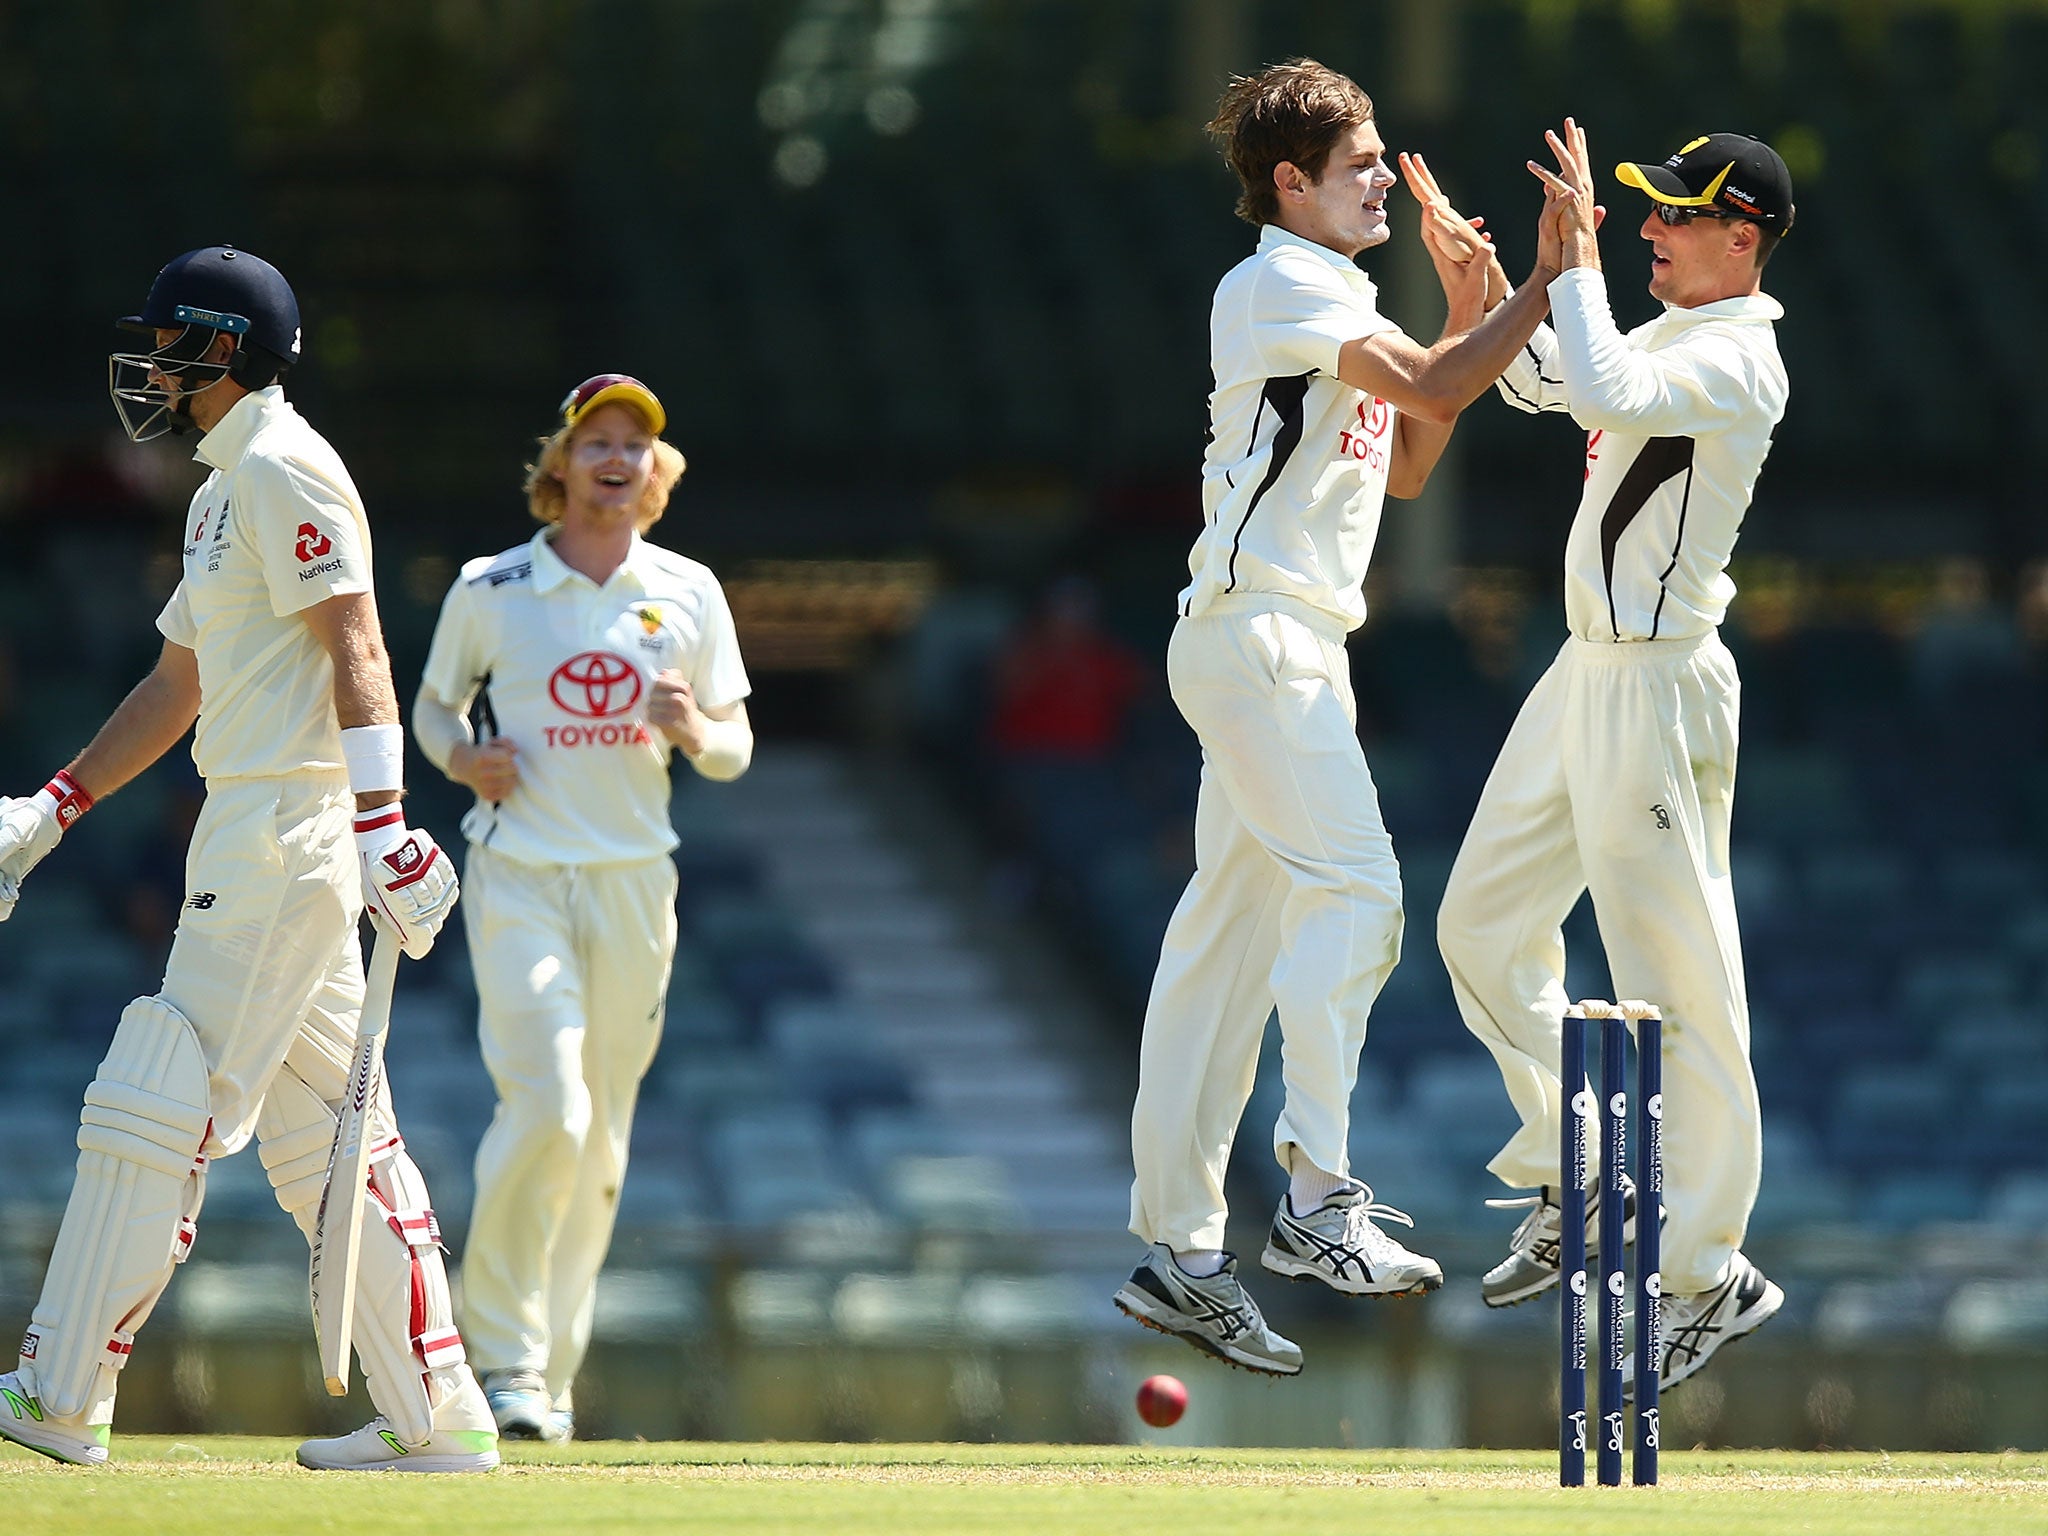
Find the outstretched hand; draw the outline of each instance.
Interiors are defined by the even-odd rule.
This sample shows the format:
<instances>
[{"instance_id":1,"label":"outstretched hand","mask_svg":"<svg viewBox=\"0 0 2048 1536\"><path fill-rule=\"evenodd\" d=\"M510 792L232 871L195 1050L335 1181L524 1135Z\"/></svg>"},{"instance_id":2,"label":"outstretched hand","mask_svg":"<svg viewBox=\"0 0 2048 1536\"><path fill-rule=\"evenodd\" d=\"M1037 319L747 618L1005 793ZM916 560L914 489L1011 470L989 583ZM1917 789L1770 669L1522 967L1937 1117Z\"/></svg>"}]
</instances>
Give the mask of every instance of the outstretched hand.
<instances>
[{"instance_id":1,"label":"outstretched hand","mask_svg":"<svg viewBox=\"0 0 2048 1536\"><path fill-rule=\"evenodd\" d=\"M1511 289L1480 218L1465 218L1454 209L1420 155L1404 151L1397 158L1403 182L1421 208L1421 236L1452 307L1477 299L1482 309L1490 308L1506 296ZM1477 286L1483 276L1483 291Z\"/></svg>"},{"instance_id":2,"label":"outstretched hand","mask_svg":"<svg viewBox=\"0 0 2048 1536\"><path fill-rule=\"evenodd\" d=\"M1600 267L1596 233L1607 211L1594 202L1594 181L1584 129L1567 116L1561 133L1546 129L1545 138L1560 167L1556 174L1531 159L1526 167L1544 184L1546 195L1538 223L1538 263L1560 270L1572 266Z\"/></svg>"}]
</instances>

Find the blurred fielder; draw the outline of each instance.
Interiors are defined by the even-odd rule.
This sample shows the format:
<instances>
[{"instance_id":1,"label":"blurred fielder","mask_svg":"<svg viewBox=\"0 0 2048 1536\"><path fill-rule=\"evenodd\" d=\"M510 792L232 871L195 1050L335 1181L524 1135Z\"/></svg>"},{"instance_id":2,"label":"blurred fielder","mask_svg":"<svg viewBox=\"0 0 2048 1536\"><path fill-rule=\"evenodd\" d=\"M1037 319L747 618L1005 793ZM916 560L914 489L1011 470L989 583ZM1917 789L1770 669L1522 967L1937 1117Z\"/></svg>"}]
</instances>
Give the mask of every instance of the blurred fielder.
<instances>
[{"instance_id":1,"label":"blurred fielder","mask_svg":"<svg viewBox=\"0 0 2048 1536\"><path fill-rule=\"evenodd\" d=\"M1146 1015L1134 1116L1132 1231L1152 1247L1114 1298L1124 1312L1247 1369L1288 1376L1301 1369L1300 1349L1268 1327L1224 1250L1226 1167L1269 1015L1279 1011L1286 1099L1272 1145L1290 1180L1261 1259L1267 1269L1365 1297L1427 1291L1442 1283L1438 1263L1408 1251L1375 1223L1409 1218L1375 1199L1348 1167L1349 1103L1370 1008L1398 956L1403 922L1398 868L1358 737L1345 637L1366 618L1362 587L1385 495L1416 496L1432 471L1459 411L1498 378L1540 321L1549 269L1483 319L1487 270L1441 230L1482 238L1447 208L1419 159L1404 159L1411 190L1436 212L1422 225L1450 307L1443 338L1424 347L1383 317L1354 257L1388 238L1385 196L1396 181L1367 96L1350 79L1305 59L1232 81L1210 126L1243 187L1237 212L1260 230L1256 250L1221 281L1210 318L1215 389L1204 477L1204 519L1166 660L1172 696L1201 741L1203 763L1195 828L1196 872L1170 919Z\"/></svg>"},{"instance_id":2,"label":"blurred fielder","mask_svg":"<svg viewBox=\"0 0 2048 1536\"><path fill-rule=\"evenodd\" d=\"M250 253L214 246L179 255L156 278L142 312L120 323L150 339L148 352L114 355L109 383L128 434L140 442L169 431L201 433L195 456L211 470L187 514L181 580L158 620L162 656L77 758L34 797L0 802L0 918L10 913L26 875L79 816L152 764L198 722L192 756L208 787L188 856L190 884L159 993L128 1005L84 1102L76 1178L16 1371L0 1377L0 1434L65 1462L105 1462L118 1379L137 1333L193 1242L207 1162L255 1140L277 1199L311 1241L365 985L356 928L365 904L412 956L426 954L458 894L450 862L425 831L406 828L401 808L403 740L372 586L369 527L343 462L287 401L281 381L300 353L298 304L281 273ZM380 1083L353 1323L355 1344L379 1418L349 1436L305 1443L298 1458L307 1467L470 1472L497 1465L496 1432L455 1330L429 1192L405 1150Z\"/></svg>"},{"instance_id":3,"label":"blurred fielder","mask_svg":"<svg viewBox=\"0 0 2048 1536\"><path fill-rule=\"evenodd\" d=\"M478 798L466 819L465 919L480 1002L482 1050L500 1101L477 1156L475 1202L463 1267L464 1321L500 1431L509 1437L566 1440L573 1430L571 1389L589 1343L596 1279L612 1236L639 1084L657 1049L676 931L669 760L678 751L706 778L731 781L747 769L754 744L743 701L750 690L721 585L705 565L644 541L685 468L682 454L662 439L664 408L639 380L608 373L572 390L526 481L531 511L546 527L528 542L467 564L445 600L414 714L415 731L426 755ZM473 707L490 734L477 741L465 714Z\"/></svg>"},{"instance_id":4,"label":"blurred fielder","mask_svg":"<svg viewBox=\"0 0 2048 1536\"><path fill-rule=\"evenodd\" d=\"M1572 121L1550 137L1561 171L1530 166L1551 191L1549 240L1564 270L1549 286L1552 317L1500 380L1500 393L1520 410L1566 412L1588 432L1584 488L1564 557L1568 641L1522 707L1484 790L1440 908L1439 939L1465 1023L1495 1054L1523 1127L1488 1166L1510 1187L1537 1189L1507 1258L1483 1278L1485 1301L1501 1307L1537 1294L1559 1279L1560 1211L1554 1186L1562 1095L1556 1074L1566 969L1561 925L1582 892L1590 890L1618 995L1650 999L1663 1007L1667 1233L1663 1236L1663 1386L1681 1381L1777 1311L1783 1296L1739 1251L1761 1175L1760 1120L1729 856L1740 684L1718 630L1734 590L1725 568L1789 390L1772 328L1783 309L1760 290L1762 268L1795 217L1789 172L1769 145L1731 133L1695 138L1661 164L1621 164L1616 177L1652 199L1639 233L1650 244L1650 292L1664 312L1624 336L1613 322L1596 239L1592 173L1584 134Z\"/></svg>"}]
</instances>

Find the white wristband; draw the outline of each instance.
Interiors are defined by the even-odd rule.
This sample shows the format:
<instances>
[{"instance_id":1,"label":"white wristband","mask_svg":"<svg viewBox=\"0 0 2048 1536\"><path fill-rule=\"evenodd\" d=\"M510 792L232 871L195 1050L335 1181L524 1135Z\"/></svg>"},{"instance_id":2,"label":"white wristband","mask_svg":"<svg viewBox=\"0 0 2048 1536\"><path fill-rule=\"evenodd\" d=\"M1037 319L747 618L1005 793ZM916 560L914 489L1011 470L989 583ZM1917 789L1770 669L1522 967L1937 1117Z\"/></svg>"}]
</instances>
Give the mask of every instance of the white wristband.
<instances>
[{"instance_id":1,"label":"white wristband","mask_svg":"<svg viewBox=\"0 0 2048 1536\"><path fill-rule=\"evenodd\" d=\"M387 724L345 728L340 733L344 758L352 791L357 794L379 791L398 791L404 788L403 756L404 734L400 724Z\"/></svg>"}]
</instances>

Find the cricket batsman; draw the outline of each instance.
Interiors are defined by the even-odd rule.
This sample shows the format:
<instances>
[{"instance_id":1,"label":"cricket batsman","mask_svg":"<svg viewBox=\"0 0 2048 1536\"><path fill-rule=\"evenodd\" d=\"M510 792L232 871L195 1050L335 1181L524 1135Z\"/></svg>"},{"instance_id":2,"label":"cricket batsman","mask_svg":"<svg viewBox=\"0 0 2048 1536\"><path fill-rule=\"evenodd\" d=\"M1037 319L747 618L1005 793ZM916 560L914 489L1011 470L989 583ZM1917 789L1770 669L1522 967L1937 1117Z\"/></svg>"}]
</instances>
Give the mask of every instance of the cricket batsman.
<instances>
[{"instance_id":1,"label":"cricket batsman","mask_svg":"<svg viewBox=\"0 0 2048 1536\"><path fill-rule=\"evenodd\" d=\"M278 1202L312 1240L365 985L356 927L364 908L415 958L428 952L457 899L458 879L431 835L403 821L402 733L372 585L369 528L344 463L287 400L283 381L301 353L299 305L281 272L249 252L216 245L180 254L160 271L140 312L119 322L148 348L111 357L109 389L130 438L195 434L195 457L210 470L184 521L182 578L156 623L165 640L158 661L73 761L32 797L0 801L0 920L11 914L27 875L94 804L144 771L197 724L193 754L207 791L188 857L190 884L159 992L128 1004L83 1103L75 1181L16 1370L0 1376L0 1435L65 1463L105 1463L119 1378L141 1327L194 1242L208 1162L255 1141ZM379 1417L350 1435L303 1444L299 1462L311 1468L481 1471L498 1465L495 1428L454 1326L436 1219L380 1082L365 1206L353 1339Z\"/></svg>"}]
</instances>

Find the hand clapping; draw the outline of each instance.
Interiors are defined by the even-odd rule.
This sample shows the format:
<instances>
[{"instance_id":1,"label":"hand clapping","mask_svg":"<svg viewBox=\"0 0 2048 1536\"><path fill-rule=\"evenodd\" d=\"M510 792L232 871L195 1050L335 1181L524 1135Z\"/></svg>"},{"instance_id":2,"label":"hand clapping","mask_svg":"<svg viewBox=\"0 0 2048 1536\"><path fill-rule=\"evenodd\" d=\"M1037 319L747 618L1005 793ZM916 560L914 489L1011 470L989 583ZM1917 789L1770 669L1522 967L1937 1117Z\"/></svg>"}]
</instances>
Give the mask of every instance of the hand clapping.
<instances>
[{"instance_id":1,"label":"hand clapping","mask_svg":"<svg viewBox=\"0 0 2048 1536\"><path fill-rule=\"evenodd\" d=\"M1450 302L1455 306L1461 299L1469 299L1482 272L1486 283L1479 297L1483 308L1491 308L1511 291L1480 217L1466 219L1453 208L1420 155L1403 151L1397 158L1404 184L1421 207L1421 235Z\"/></svg>"},{"instance_id":2,"label":"hand clapping","mask_svg":"<svg viewBox=\"0 0 2048 1536\"><path fill-rule=\"evenodd\" d=\"M1594 203L1594 180L1585 132L1570 116L1564 122L1562 134L1546 129L1545 138L1560 167L1556 174L1530 159L1526 167L1544 184L1546 196L1538 227L1538 264L1561 270L1574 266L1600 267L1596 233L1607 211Z\"/></svg>"}]
</instances>

